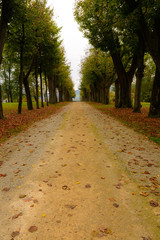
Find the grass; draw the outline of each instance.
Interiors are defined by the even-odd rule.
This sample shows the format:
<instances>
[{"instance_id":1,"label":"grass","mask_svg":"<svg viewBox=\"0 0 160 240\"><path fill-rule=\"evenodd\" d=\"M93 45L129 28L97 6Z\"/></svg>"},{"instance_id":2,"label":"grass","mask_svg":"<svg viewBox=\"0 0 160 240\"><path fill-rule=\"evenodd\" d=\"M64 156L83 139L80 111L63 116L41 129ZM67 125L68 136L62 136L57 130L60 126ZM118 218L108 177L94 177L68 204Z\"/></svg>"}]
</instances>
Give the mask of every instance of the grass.
<instances>
[{"instance_id":1,"label":"grass","mask_svg":"<svg viewBox=\"0 0 160 240\"><path fill-rule=\"evenodd\" d=\"M160 119L158 118L149 118L148 115L149 108L150 104L148 103L142 103L142 113L133 113L133 110L131 109L116 109L112 104L108 105L106 105L98 103L88 103L92 106L96 108L106 114L108 114L129 127L146 136L147 138L160 145Z\"/></svg>"}]
</instances>

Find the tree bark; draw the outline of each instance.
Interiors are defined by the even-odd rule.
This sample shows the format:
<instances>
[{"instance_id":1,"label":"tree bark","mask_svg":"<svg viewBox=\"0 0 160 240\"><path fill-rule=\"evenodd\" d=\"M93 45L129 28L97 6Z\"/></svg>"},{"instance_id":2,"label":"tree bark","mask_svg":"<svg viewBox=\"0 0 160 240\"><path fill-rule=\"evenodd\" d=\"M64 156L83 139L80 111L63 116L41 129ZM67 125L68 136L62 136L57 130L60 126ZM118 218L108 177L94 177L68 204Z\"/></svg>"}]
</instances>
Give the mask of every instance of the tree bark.
<instances>
[{"instance_id":1,"label":"tree bark","mask_svg":"<svg viewBox=\"0 0 160 240\"><path fill-rule=\"evenodd\" d=\"M128 78L127 73L126 73L124 68L122 62L118 53L114 51L115 52L111 52L111 56L114 64L119 81L120 85L120 98L119 107L126 108L131 108L132 106L130 90L131 88L131 82Z\"/></svg>"},{"instance_id":2,"label":"tree bark","mask_svg":"<svg viewBox=\"0 0 160 240\"><path fill-rule=\"evenodd\" d=\"M50 75L48 76L48 80L49 94L49 103L53 104L56 103L56 94L54 80L55 82L54 77L54 75Z\"/></svg>"},{"instance_id":3,"label":"tree bark","mask_svg":"<svg viewBox=\"0 0 160 240\"><path fill-rule=\"evenodd\" d=\"M18 114L21 114L22 110L22 92L23 76L23 54L24 54L23 52L24 48L23 43L24 45L24 41L22 39L20 50L20 67L19 82L19 97L18 110ZM22 27L23 31L24 34L24 24ZM23 33L23 37L24 39L24 35Z\"/></svg>"},{"instance_id":4,"label":"tree bark","mask_svg":"<svg viewBox=\"0 0 160 240\"><path fill-rule=\"evenodd\" d=\"M144 67L145 69L144 62L144 48L142 44L140 51L139 49L138 69L136 73L136 83L135 96L134 107L133 111L139 113L141 112L141 88L142 80L144 73Z\"/></svg>"},{"instance_id":5,"label":"tree bark","mask_svg":"<svg viewBox=\"0 0 160 240\"><path fill-rule=\"evenodd\" d=\"M12 94L11 81L11 68L9 66L9 80L8 78L9 82L9 94L11 101L12 104L13 100Z\"/></svg>"},{"instance_id":6,"label":"tree bark","mask_svg":"<svg viewBox=\"0 0 160 240\"><path fill-rule=\"evenodd\" d=\"M45 95L46 101L46 105L49 106L48 99L48 91L47 78L46 71L45 74L45 86L46 90L45 93L46 97Z\"/></svg>"},{"instance_id":7,"label":"tree bark","mask_svg":"<svg viewBox=\"0 0 160 240\"><path fill-rule=\"evenodd\" d=\"M7 26L9 19L8 20L6 15L8 8L8 6L9 8L11 4L11 0L2 0L1 6L2 4L1 11L0 28L0 66L2 62L2 56L5 40L6 36ZM1 120L3 117L3 113L2 98L2 94L1 85L0 87L0 116Z\"/></svg>"},{"instance_id":8,"label":"tree bark","mask_svg":"<svg viewBox=\"0 0 160 240\"><path fill-rule=\"evenodd\" d=\"M61 83L61 86L59 88L59 102L63 102L63 88Z\"/></svg>"},{"instance_id":9,"label":"tree bark","mask_svg":"<svg viewBox=\"0 0 160 240\"><path fill-rule=\"evenodd\" d=\"M105 89L105 104L108 105L110 101L110 95L109 97L110 91L110 86L107 86Z\"/></svg>"},{"instance_id":10,"label":"tree bark","mask_svg":"<svg viewBox=\"0 0 160 240\"><path fill-rule=\"evenodd\" d=\"M40 63L40 82L41 96L41 107L44 107L43 96L43 85L42 72L42 67Z\"/></svg>"},{"instance_id":11,"label":"tree bark","mask_svg":"<svg viewBox=\"0 0 160 240\"><path fill-rule=\"evenodd\" d=\"M39 93L38 88L39 90L38 81L38 73L37 64L37 60L36 58L35 67L35 76L36 90L36 108L39 109Z\"/></svg>"},{"instance_id":12,"label":"tree bark","mask_svg":"<svg viewBox=\"0 0 160 240\"><path fill-rule=\"evenodd\" d=\"M0 86L0 119L3 119L3 112L2 99L2 94L1 96L2 93L1 88L1 84Z\"/></svg>"},{"instance_id":13,"label":"tree bark","mask_svg":"<svg viewBox=\"0 0 160 240\"><path fill-rule=\"evenodd\" d=\"M33 110L32 100L30 92L29 84L27 78L25 77L23 77L23 82L25 89L27 101L28 110Z\"/></svg>"},{"instance_id":14,"label":"tree bark","mask_svg":"<svg viewBox=\"0 0 160 240\"><path fill-rule=\"evenodd\" d=\"M149 117L160 117L160 72L158 68L156 67L155 77L154 80L152 93L151 100L150 108L149 113Z\"/></svg>"},{"instance_id":15,"label":"tree bark","mask_svg":"<svg viewBox=\"0 0 160 240\"><path fill-rule=\"evenodd\" d=\"M120 86L118 78L115 82L115 107L118 108L119 108L120 104Z\"/></svg>"}]
</instances>

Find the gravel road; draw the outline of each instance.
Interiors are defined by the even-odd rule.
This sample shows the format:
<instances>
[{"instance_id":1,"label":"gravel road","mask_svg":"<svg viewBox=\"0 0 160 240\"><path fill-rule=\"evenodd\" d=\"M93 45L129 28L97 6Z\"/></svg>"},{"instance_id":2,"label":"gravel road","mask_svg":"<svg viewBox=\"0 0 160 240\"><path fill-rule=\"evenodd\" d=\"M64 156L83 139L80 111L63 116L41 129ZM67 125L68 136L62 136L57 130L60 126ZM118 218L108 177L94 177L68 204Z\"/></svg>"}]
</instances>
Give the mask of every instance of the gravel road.
<instances>
[{"instance_id":1,"label":"gravel road","mask_svg":"<svg viewBox=\"0 0 160 240\"><path fill-rule=\"evenodd\" d=\"M37 123L27 130L13 137L0 146L0 240L95 240L100 238L105 240L160 240L160 148L156 145L119 122L84 103L71 103L63 108L61 112Z\"/></svg>"}]
</instances>

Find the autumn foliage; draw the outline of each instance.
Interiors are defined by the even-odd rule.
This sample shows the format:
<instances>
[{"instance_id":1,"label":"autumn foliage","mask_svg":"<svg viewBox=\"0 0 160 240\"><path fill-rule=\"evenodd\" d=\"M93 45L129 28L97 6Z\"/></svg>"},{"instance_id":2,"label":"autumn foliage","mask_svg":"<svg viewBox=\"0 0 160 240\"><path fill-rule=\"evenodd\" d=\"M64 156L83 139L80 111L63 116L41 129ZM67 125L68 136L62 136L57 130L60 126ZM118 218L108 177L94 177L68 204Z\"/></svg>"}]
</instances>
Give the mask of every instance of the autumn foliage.
<instances>
[{"instance_id":1,"label":"autumn foliage","mask_svg":"<svg viewBox=\"0 0 160 240\"><path fill-rule=\"evenodd\" d=\"M59 103L57 104L48 106L50 107L46 107L39 109L35 109L31 111L29 111L26 109L24 109L21 115L17 115L17 109L10 110L6 110L5 113L5 117L4 119L0 119L0 142L4 141L5 139L9 138L19 132L24 130L30 126L35 122L41 120L50 116L60 111L63 106L67 104L68 103Z\"/></svg>"},{"instance_id":2,"label":"autumn foliage","mask_svg":"<svg viewBox=\"0 0 160 240\"><path fill-rule=\"evenodd\" d=\"M149 118L148 115L148 111L149 111L148 107L142 107L141 112L143 113L134 113L132 109L128 108L120 109L122 108L115 108L109 105L105 105L98 103L90 103L90 105L95 107L103 112L112 116L124 123L126 125L132 128L148 137L150 139L159 144L160 144L160 119L158 118Z\"/></svg>"}]
</instances>

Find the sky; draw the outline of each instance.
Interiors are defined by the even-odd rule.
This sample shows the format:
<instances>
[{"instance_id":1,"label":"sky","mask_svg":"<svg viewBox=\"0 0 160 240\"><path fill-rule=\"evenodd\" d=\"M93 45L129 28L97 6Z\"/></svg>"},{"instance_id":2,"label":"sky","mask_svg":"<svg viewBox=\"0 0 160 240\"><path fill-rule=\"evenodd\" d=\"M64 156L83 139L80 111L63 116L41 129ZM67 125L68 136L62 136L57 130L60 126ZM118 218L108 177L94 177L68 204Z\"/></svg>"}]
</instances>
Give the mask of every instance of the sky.
<instances>
[{"instance_id":1,"label":"sky","mask_svg":"<svg viewBox=\"0 0 160 240\"><path fill-rule=\"evenodd\" d=\"M65 47L67 61L71 64L71 76L74 83L75 89L76 90L78 89L80 81L80 73L79 75L81 59L85 56L85 53L89 47L88 40L84 38L83 39L83 34L79 31L78 26L74 19L73 13L73 9L75 0L47 0L49 6L54 9L54 19L59 27L63 27L62 28L60 35L63 40L64 49Z\"/></svg>"}]
</instances>

